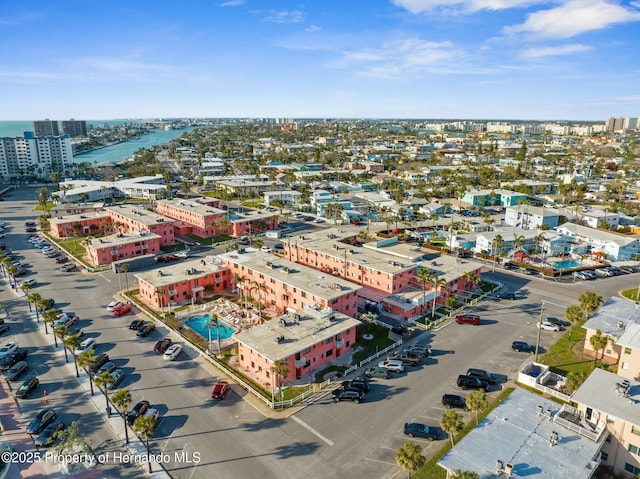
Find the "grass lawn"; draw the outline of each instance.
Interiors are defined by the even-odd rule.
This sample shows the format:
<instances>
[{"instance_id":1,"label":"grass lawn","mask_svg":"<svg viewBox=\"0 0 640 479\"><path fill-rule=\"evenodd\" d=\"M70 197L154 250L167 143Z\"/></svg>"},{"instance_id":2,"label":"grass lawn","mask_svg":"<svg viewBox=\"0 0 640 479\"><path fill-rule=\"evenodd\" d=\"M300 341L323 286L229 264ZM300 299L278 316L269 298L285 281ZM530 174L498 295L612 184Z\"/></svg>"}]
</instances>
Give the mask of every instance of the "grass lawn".
<instances>
[{"instance_id":1,"label":"grass lawn","mask_svg":"<svg viewBox=\"0 0 640 479\"><path fill-rule=\"evenodd\" d=\"M569 334L569 330L541 357L539 357L539 362L567 374L571 372L584 372L588 374L594 369L594 358L581 354L586 334L586 330L579 326L574 326L571 336L571 341L568 340ZM543 330L542 334L546 333Z\"/></svg>"},{"instance_id":2,"label":"grass lawn","mask_svg":"<svg viewBox=\"0 0 640 479\"><path fill-rule=\"evenodd\" d=\"M44 206L40 205L36 205L34 209L36 211L49 211L53 208L54 204L53 202L46 202L48 203Z\"/></svg>"},{"instance_id":3,"label":"grass lawn","mask_svg":"<svg viewBox=\"0 0 640 479\"><path fill-rule=\"evenodd\" d=\"M67 250L74 256L77 258L82 258L85 253L85 249L84 242L86 238L70 238L64 239L59 241L58 243Z\"/></svg>"},{"instance_id":4,"label":"grass lawn","mask_svg":"<svg viewBox=\"0 0 640 479\"><path fill-rule=\"evenodd\" d=\"M228 241L234 239L227 235L218 235L211 238L207 238L201 237L192 233L188 233L184 236L186 236L193 240L202 244L205 244L210 246L219 243Z\"/></svg>"},{"instance_id":5,"label":"grass lawn","mask_svg":"<svg viewBox=\"0 0 640 479\"><path fill-rule=\"evenodd\" d=\"M632 288L634 289L630 289L622 291L621 295L626 298L631 300L636 301L640 300L640 289L638 288Z\"/></svg>"}]
</instances>

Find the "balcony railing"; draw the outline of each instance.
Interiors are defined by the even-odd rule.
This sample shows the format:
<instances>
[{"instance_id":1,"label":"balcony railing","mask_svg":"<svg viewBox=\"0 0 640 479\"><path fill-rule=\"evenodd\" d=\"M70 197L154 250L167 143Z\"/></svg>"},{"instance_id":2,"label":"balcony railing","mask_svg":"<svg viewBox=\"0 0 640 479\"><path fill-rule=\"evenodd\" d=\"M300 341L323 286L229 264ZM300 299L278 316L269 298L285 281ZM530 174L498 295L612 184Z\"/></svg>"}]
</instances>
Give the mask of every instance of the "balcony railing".
<instances>
[{"instance_id":1,"label":"balcony railing","mask_svg":"<svg viewBox=\"0 0 640 479\"><path fill-rule=\"evenodd\" d=\"M345 342L343 339L339 339L335 341L335 347L338 348L342 348L344 346Z\"/></svg>"},{"instance_id":2,"label":"balcony railing","mask_svg":"<svg viewBox=\"0 0 640 479\"><path fill-rule=\"evenodd\" d=\"M572 431L595 442L599 442L599 440L606 429L603 424L600 424L594 428L585 422L579 410L567 405L563 405L562 409L553 417L553 422L559 424Z\"/></svg>"},{"instance_id":3,"label":"balcony railing","mask_svg":"<svg viewBox=\"0 0 640 479\"><path fill-rule=\"evenodd\" d=\"M295 360L295 367L298 368L302 368L306 364L306 360L303 356L302 358L298 359Z\"/></svg>"}]
</instances>

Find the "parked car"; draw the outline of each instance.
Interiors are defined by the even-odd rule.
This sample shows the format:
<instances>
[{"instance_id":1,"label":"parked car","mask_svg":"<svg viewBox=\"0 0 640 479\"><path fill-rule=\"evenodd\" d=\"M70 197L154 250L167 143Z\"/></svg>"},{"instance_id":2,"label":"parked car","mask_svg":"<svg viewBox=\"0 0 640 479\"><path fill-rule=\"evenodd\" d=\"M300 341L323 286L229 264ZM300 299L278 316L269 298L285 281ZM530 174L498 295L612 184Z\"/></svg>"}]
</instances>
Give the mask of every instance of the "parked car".
<instances>
[{"instance_id":1,"label":"parked car","mask_svg":"<svg viewBox=\"0 0 640 479\"><path fill-rule=\"evenodd\" d=\"M19 286L28 285L32 287L36 286L37 282L37 280L33 278L31 278L24 281Z\"/></svg>"},{"instance_id":2,"label":"parked car","mask_svg":"<svg viewBox=\"0 0 640 479\"><path fill-rule=\"evenodd\" d=\"M134 319L129 325L129 329L132 330L138 330L144 323L145 325L145 321L140 319Z\"/></svg>"},{"instance_id":3,"label":"parked car","mask_svg":"<svg viewBox=\"0 0 640 479\"><path fill-rule=\"evenodd\" d=\"M211 394L211 398L218 400L223 400L230 389L230 384L226 381L218 381L214 386Z\"/></svg>"},{"instance_id":4,"label":"parked car","mask_svg":"<svg viewBox=\"0 0 640 479\"><path fill-rule=\"evenodd\" d=\"M493 385L497 384L497 379L492 374L485 370L474 368L468 368L466 375L476 377L483 381L487 382L488 384Z\"/></svg>"},{"instance_id":5,"label":"parked car","mask_svg":"<svg viewBox=\"0 0 640 479\"><path fill-rule=\"evenodd\" d=\"M116 370L116 366L114 362L110 361L109 361L105 363L96 371L96 376L100 376L102 373L106 372L111 373Z\"/></svg>"},{"instance_id":6,"label":"parked car","mask_svg":"<svg viewBox=\"0 0 640 479\"><path fill-rule=\"evenodd\" d=\"M46 426L39 436L35 439L35 443L36 447L48 447L54 445L57 439L56 433L65 429L66 427L64 423L57 421Z\"/></svg>"},{"instance_id":7,"label":"parked car","mask_svg":"<svg viewBox=\"0 0 640 479\"><path fill-rule=\"evenodd\" d=\"M401 361L392 359L388 359L384 361L383 361L378 364L378 367L385 368L389 370L390 371L399 372L403 372L404 370L404 365Z\"/></svg>"},{"instance_id":8,"label":"parked car","mask_svg":"<svg viewBox=\"0 0 640 479\"><path fill-rule=\"evenodd\" d=\"M513 341L512 345L512 349L518 352L531 352L529 353L535 352L535 346L523 341Z\"/></svg>"},{"instance_id":9,"label":"parked car","mask_svg":"<svg viewBox=\"0 0 640 479\"><path fill-rule=\"evenodd\" d=\"M349 400L355 403L363 402L365 395L363 391L358 389L344 389L340 388L332 391L332 398L334 402Z\"/></svg>"},{"instance_id":10,"label":"parked car","mask_svg":"<svg viewBox=\"0 0 640 479\"><path fill-rule=\"evenodd\" d=\"M27 361L19 361L10 368L5 374L5 378L9 381L15 381L21 376L28 371L29 367Z\"/></svg>"},{"instance_id":11,"label":"parked car","mask_svg":"<svg viewBox=\"0 0 640 479\"><path fill-rule=\"evenodd\" d=\"M136 332L136 336L141 337L145 337L147 336L156 329L155 323L147 322L140 326Z\"/></svg>"},{"instance_id":12,"label":"parked car","mask_svg":"<svg viewBox=\"0 0 640 479\"><path fill-rule=\"evenodd\" d=\"M543 322L537 322L536 325L537 327L542 329L543 330L553 331L556 332L560 331L560 327L546 320L541 321Z\"/></svg>"},{"instance_id":13,"label":"parked car","mask_svg":"<svg viewBox=\"0 0 640 479\"><path fill-rule=\"evenodd\" d=\"M358 389L362 390L365 394L369 392L370 386L367 377L359 377L361 378L356 378L352 380L342 381L342 389Z\"/></svg>"},{"instance_id":14,"label":"parked car","mask_svg":"<svg viewBox=\"0 0 640 479\"><path fill-rule=\"evenodd\" d=\"M84 340L83 340L79 346L75 349L74 354L77 356L83 353L94 349L96 345L96 340L93 338L88 338Z\"/></svg>"},{"instance_id":15,"label":"parked car","mask_svg":"<svg viewBox=\"0 0 640 479\"><path fill-rule=\"evenodd\" d=\"M106 353L101 353L95 357L95 363L90 366L89 370L91 374L95 374L99 371L102 366L108 362L109 362L109 355Z\"/></svg>"},{"instance_id":16,"label":"parked car","mask_svg":"<svg viewBox=\"0 0 640 479\"><path fill-rule=\"evenodd\" d=\"M64 256L59 256L55 258L56 263L59 264L63 264L67 262L68 260L68 258Z\"/></svg>"},{"instance_id":17,"label":"parked car","mask_svg":"<svg viewBox=\"0 0 640 479\"><path fill-rule=\"evenodd\" d=\"M410 437L415 437L424 438L432 441L439 439L440 435L440 431L426 425L419 423L404 423L404 434Z\"/></svg>"},{"instance_id":18,"label":"parked car","mask_svg":"<svg viewBox=\"0 0 640 479\"><path fill-rule=\"evenodd\" d=\"M517 266L512 263L508 262L506 262L503 264L503 268L508 270L512 270L517 268Z\"/></svg>"},{"instance_id":19,"label":"parked car","mask_svg":"<svg viewBox=\"0 0 640 479\"><path fill-rule=\"evenodd\" d=\"M132 307L130 303L121 303L120 305L116 306L113 310L114 315L119 316L121 316L131 311Z\"/></svg>"},{"instance_id":20,"label":"parked car","mask_svg":"<svg viewBox=\"0 0 640 479\"><path fill-rule=\"evenodd\" d=\"M0 335L2 335L6 333L10 330L10 326L7 324L0 324Z\"/></svg>"},{"instance_id":21,"label":"parked car","mask_svg":"<svg viewBox=\"0 0 640 479\"><path fill-rule=\"evenodd\" d=\"M418 344L413 344L403 348L403 351L410 353L416 354L419 358L427 357L431 355L431 349L426 346Z\"/></svg>"},{"instance_id":22,"label":"parked car","mask_svg":"<svg viewBox=\"0 0 640 479\"><path fill-rule=\"evenodd\" d=\"M472 314L463 314L461 315L457 315L455 321L459 324L466 324L479 325L481 321L480 316Z\"/></svg>"},{"instance_id":23,"label":"parked car","mask_svg":"<svg viewBox=\"0 0 640 479\"><path fill-rule=\"evenodd\" d=\"M32 420L27 426L26 431L29 434L39 434L45 427L56 419L57 415L54 409L48 408L39 412Z\"/></svg>"},{"instance_id":24,"label":"parked car","mask_svg":"<svg viewBox=\"0 0 640 479\"><path fill-rule=\"evenodd\" d=\"M142 400L137 403L132 409L132 410L127 413L127 421L130 426L134 423L135 419L141 415L145 414L150 407L150 403L146 400Z\"/></svg>"},{"instance_id":25,"label":"parked car","mask_svg":"<svg viewBox=\"0 0 640 479\"><path fill-rule=\"evenodd\" d=\"M48 298L43 301L43 307L41 307L41 310L52 309L55 304L55 300L52 298Z\"/></svg>"},{"instance_id":26,"label":"parked car","mask_svg":"<svg viewBox=\"0 0 640 479\"><path fill-rule=\"evenodd\" d=\"M169 338L164 338L156 343L154 346L153 351L156 353L164 353L172 344L172 340Z\"/></svg>"},{"instance_id":27,"label":"parked car","mask_svg":"<svg viewBox=\"0 0 640 479\"><path fill-rule=\"evenodd\" d=\"M5 356L0 359L0 371L7 371L15 364L26 359L28 354L28 350L23 348L24 349L19 349L12 353Z\"/></svg>"},{"instance_id":28,"label":"parked car","mask_svg":"<svg viewBox=\"0 0 640 479\"><path fill-rule=\"evenodd\" d=\"M183 348L182 345L178 344L173 344L164 352L163 356L163 360L167 360L172 361L176 359L180 354L181 353Z\"/></svg>"},{"instance_id":29,"label":"parked car","mask_svg":"<svg viewBox=\"0 0 640 479\"><path fill-rule=\"evenodd\" d=\"M72 271L76 269L76 264L74 263L66 263L59 269L63 272L68 272Z\"/></svg>"},{"instance_id":30,"label":"parked car","mask_svg":"<svg viewBox=\"0 0 640 479\"><path fill-rule=\"evenodd\" d=\"M486 393L489 389L489 384L485 381L483 381L476 377L464 375L459 375L457 381L457 386L464 390L469 389L483 389Z\"/></svg>"},{"instance_id":31,"label":"parked car","mask_svg":"<svg viewBox=\"0 0 640 479\"><path fill-rule=\"evenodd\" d=\"M112 382L108 384L107 389L111 390L116 388L121 381L123 380L125 375L123 370L119 369L115 369L115 370L111 372L112 378Z\"/></svg>"},{"instance_id":32,"label":"parked car","mask_svg":"<svg viewBox=\"0 0 640 479\"><path fill-rule=\"evenodd\" d=\"M516 294L510 291L501 291L496 294L496 298L499 299L515 300L516 298Z\"/></svg>"},{"instance_id":33,"label":"parked car","mask_svg":"<svg viewBox=\"0 0 640 479\"><path fill-rule=\"evenodd\" d=\"M454 408L459 408L468 411L468 407L467 407L465 398L462 396L451 394L444 394L442 398L442 403L445 407L449 409Z\"/></svg>"},{"instance_id":34,"label":"parked car","mask_svg":"<svg viewBox=\"0 0 640 479\"><path fill-rule=\"evenodd\" d=\"M121 307L121 306L123 303L119 301L111 301L106 307L107 311L112 311L117 307Z\"/></svg>"},{"instance_id":35,"label":"parked car","mask_svg":"<svg viewBox=\"0 0 640 479\"><path fill-rule=\"evenodd\" d=\"M523 270L524 274L529 275L536 275L540 272L539 271L533 268L528 267Z\"/></svg>"},{"instance_id":36,"label":"parked car","mask_svg":"<svg viewBox=\"0 0 640 479\"><path fill-rule=\"evenodd\" d=\"M27 399L30 395L39 385L39 379L35 376L24 381L22 385L18 388L15 394L16 397L22 399Z\"/></svg>"},{"instance_id":37,"label":"parked car","mask_svg":"<svg viewBox=\"0 0 640 479\"><path fill-rule=\"evenodd\" d=\"M416 366L420 364L420 358L417 354L401 351L396 351L389 355L388 354L388 359L393 359L402 361L403 364L412 366Z\"/></svg>"},{"instance_id":38,"label":"parked car","mask_svg":"<svg viewBox=\"0 0 640 479\"><path fill-rule=\"evenodd\" d=\"M284 250L284 245L281 243L275 243L273 247L274 250Z\"/></svg>"},{"instance_id":39,"label":"parked car","mask_svg":"<svg viewBox=\"0 0 640 479\"><path fill-rule=\"evenodd\" d=\"M270 253L272 252L272 248L267 246L262 246L260 249L260 251L268 253Z\"/></svg>"},{"instance_id":40,"label":"parked car","mask_svg":"<svg viewBox=\"0 0 640 479\"><path fill-rule=\"evenodd\" d=\"M16 352L17 351L19 346L17 341L12 341L5 343L0 349L0 359L8 355L10 355Z\"/></svg>"},{"instance_id":41,"label":"parked car","mask_svg":"<svg viewBox=\"0 0 640 479\"><path fill-rule=\"evenodd\" d=\"M561 329L559 330L564 330L566 326L571 325L568 322L563 320L556 317L547 317L546 320L547 321L559 327Z\"/></svg>"},{"instance_id":42,"label":"parked car","mask_svg":"<svg viewBox=\"0 0 640 479\"><path fill-rule=\"evenodd\" d=\"M366 369L364 373L366 377L371 378L377 378L390 379L390 370L385 367L371 367Z\"/></svg>"}]
</instances>

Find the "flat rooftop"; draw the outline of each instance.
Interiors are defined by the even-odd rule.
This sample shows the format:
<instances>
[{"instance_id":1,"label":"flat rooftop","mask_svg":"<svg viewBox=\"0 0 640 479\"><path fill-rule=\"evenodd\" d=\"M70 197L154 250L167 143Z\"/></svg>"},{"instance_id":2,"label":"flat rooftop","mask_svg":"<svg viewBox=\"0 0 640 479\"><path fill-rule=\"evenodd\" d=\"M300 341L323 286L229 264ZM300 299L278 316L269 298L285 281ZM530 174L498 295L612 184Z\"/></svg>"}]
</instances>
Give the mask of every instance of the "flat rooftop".
<instances>
[{"instance_id":1,"label":"flat rooftop","mask_svg":"<svg viewBox=\"0 0 640 479\"><path fill-rule=\"evenodd\" d=\"M213 215L211 214L220 215L226 215L226 211L221 209L206 205L198 202L181 199L169 199L167 200L158 200L156 204L165 204L179 210L203 216Z\"/></svg>"},{"instance_id":2,"label":"flat rooftop","mask_svg":"<svg viewBox=\"0 0 640 479\"><path fill-rule=\"evenodd\" d=\"M104 209L123 216L127 218L148 226L160 223L173 223L175 220L166 217L138 206L126 204L109 206Z\"/></svg>"},{"instance_id":3,"label":"flat rooftop","mask_svg":"<svg viewBox=\"0 0 640 479\"><path fill-rule=\"evenodd\" d=\"M595 313L583 324L583 328L591 330L600 330L602 333L615 339L617 344L619 340L624 340L624 346L632 347L636 347L640 346L638 339L633 339L633 332L634 328L629 327L640 324L640 308L635 302L619 297L613 296Z\"/></svg>"},{"instance_id":4,"label":"flat rooftop","mask_svg":"<svg viewBox=\"0 0 640 479\"><path fill-rule=\"evenodd\" d=\"M157 234L144 231L140 232L135 232L126 234L122 233L115 234L99 238L92 239L90 245L93 249L110 248L122 245L143 241L152 240L154 239L161 240L162 236Z\"/></svg>"},{"instance_id":5,"label":"flat rooftop","mask_svg":"<svg viewBox=\"0 0 640 479\"><path fill-rule=\"evenodd\" d=\"M343 314L334 311L329 308L317 309L307 307L296 313L290 313L271 320L262 325L255 326L250 329L234 334L234 339L252 349L273 362L287 358L327 339L332 338L342 332L359 325L360 321Z\"/></svg>"},{"instance_id":6,"label":"flat rooftop","mask_svg":"<svg viewBox=\"0 0 640 479\"><path fill-rule=\"evenodd\" d=\"M597 463L593 460L602 445L569 430L557 423L552 422L547 415L538 413L538 406L542 406L543 410L550 408L553 415L559 411L560 405L522 389L516 389L473 430L439 461L439 465L450 471L458 469L476 472L481 479L493 479L500 477L496 471L497 460L513 465L513 477L526 477L530 479L585 479L590 478ZM554 430L558 435L558 443L552 446L549 440Z\"/></svg>"},{"instance_id":7,"label":"flat rooftop","mask_svg":"<svg viewBox=\"0 0 640 479\"><path fill-rule=\"evenodd\" d=\"M74 223L93 218L104 219L110 218L108 213L105 211L97 211L95 212L85 212L80 214L76 214L64 216L54 217L50 218L49 221L52 224L64 224L72 222Z\"/></svg>"},{"instance_id":8,"label":"flat rooftop","mask_svg":"<svg viewBox=\"0 0 640 479\"><path fill-rule=\"evenodd\" d=\"M198 259L191 259L193 260L179 261L169 263L165 263L153 270L137 273L134 276L140 280L145 282L155 288L167 287L187 279L197 279L205 277L215 272L222 271L228 268L228 267L219 263L210 263L202 264L202 260Z\"/></svg>"},{"instance_id":9,"label":"flat rooftop","mask_svg":"<svg viewBox=\"0 0 640 479\"><path fill-rule=\"evenodd\" d=\"M616 418L636 426L640 426L640 410L638 406L640 402L640 382L627 379L616 374L596 367L585 381L572 396L572 400L606 414L607 416ZM629 381L630 386L625 396L622 392L618 391L617 385L625 380Z\"/></svg>"},{"instance_id":10,"label":"flat rooftop","mask_svg":"<svg viewBox=\"0 0 640 479\"><path fill-rule=\"evenodd\" d=\"M246 210L246 209L242 212L228 212L228 219L233 223L241 223L249 221L264 219L272 218L278 215L274 212L257 210Z\"/></svg>"},{"instance_id":11,"label":"flat rooftop","mask_svg":"<svg viewBox=\"0 0 640 479\"><path fill-rule=\"evenodd\" d=\"M237 264L280 282L293 286L314 296L329 301L341 297L348 293L360 290L361 286L337 277L319 271L312 268L289 261L272 254L259 251L252 248L246 248L244 254L235 251L218 255L219 260L228 264ZM209 263L215 261L215 257L207 257L206 262ZM241 274L239 270L231 267L232 272Z\"/></svg>"}]
</instances>

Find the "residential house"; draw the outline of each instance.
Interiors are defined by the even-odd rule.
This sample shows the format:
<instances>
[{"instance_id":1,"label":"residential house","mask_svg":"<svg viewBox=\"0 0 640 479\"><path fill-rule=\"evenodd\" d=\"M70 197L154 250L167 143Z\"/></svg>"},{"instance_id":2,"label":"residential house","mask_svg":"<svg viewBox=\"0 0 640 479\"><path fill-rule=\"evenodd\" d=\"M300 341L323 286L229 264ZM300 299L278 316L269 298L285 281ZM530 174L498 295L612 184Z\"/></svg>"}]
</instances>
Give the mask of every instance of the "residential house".
<instances>
[{"instance_id":1,"label":"residential house","mask_svg":"<svg viewBox=\"0 0 640 479\"><path fill-rule=\"evenodd\" d=\"M267 192L263 194L266 206L272 206L273 201L276 200L282 201L283 205L290 207L297 207L300 203L302 195L300 192L293 190L281 190L283 191Z\"/></svg>"},{"instance_id":2,"label":"residential house","mask_svg":"<svg viewBox=\"0 0 640 479\"><path fill-rule=\"evenodd\" d=\"M636 238L619 233L589 227L567 222L557 227L557 231L568 238L571 245L571 252L577 254L590 254L599 253L605 256L606 259L613 261L625 261L636 259L640 253L640 242Z\"/></svg>"},{"instance_id":3,"label":"residential house","mask_svg":"<svg viewBox=\"0 0 640 479\"><path fill-rule=\"evenodd\" d=\"M551 230L558 226L561 216L558 210L553 209L521 204L523 205L510 206L505 209L505 225L530 230L540 229Z\"/></svg>"},{"instance_id":4,"label":"residential house","mask_svg":"<svg viewBox=\"0 0 640 479\"><path fill-rule=\"evenodd\" d=\"M174 219L174 229L181 234L191 233L204 238L208 238L222 234L228 234L230 225L227 219L227 211L203 204L198 202L181 199L171 199L169 200L160 200L156 202L156 210L158 214Z\"/></svg>"}]
</instances>

